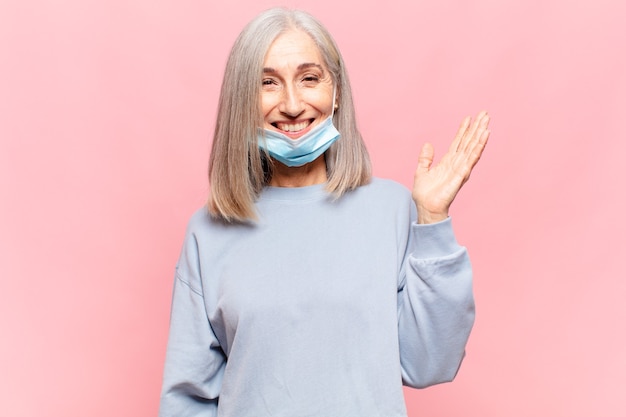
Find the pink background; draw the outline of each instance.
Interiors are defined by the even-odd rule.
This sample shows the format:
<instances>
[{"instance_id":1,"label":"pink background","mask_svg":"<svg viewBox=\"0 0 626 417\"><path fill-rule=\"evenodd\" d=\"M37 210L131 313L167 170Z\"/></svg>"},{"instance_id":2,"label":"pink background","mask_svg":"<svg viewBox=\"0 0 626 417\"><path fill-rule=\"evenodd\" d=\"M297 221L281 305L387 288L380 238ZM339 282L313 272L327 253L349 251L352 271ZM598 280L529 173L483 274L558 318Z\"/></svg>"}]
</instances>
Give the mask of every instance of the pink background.
<instances>
[{"instance_id":1,"label":"pink background","mask_svg":"<svg viewBox=\"0 0 626 417\"><path fill-rule=\"evenodd\" d=\"M410 416L625 416L625 271L620 256L625 256L624 156L626 152L626 7L610 0L440 1L291 1L283 4L305 8L320 18L335 35L350 69L361 127L374 160L376 174L410 185L418 151L423 141L432 140L441 156L462 117L486 108L492 116L492 139L480 164L452 209L458 240L469 247L474 265L478 315L465 362L455 382L420 391L406 390ZM48 1L3 0L0 6L0 246L2 277L0 281L0 414L7 416L156 416L167 332L173 272L188 216L205 201L208 151L225 57L235 37L245 23L273 1L80 0Z\"/></svg>"}]
</instances>

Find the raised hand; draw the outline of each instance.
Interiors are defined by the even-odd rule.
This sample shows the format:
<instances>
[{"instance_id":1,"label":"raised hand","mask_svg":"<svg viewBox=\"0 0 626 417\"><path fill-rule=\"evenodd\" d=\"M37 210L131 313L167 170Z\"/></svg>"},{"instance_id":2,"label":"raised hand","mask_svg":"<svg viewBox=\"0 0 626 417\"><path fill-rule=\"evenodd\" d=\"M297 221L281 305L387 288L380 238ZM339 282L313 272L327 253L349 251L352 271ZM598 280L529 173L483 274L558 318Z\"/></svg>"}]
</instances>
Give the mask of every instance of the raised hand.
<instances>
[{"instance_id":1,"label":"raised hand","mask_svg":"<svg viewBox=\"0 0 626 417\"><path fill-rule=\"evenodd\" d=\"M469 116L464 119L448 151L437 165L433 166L434 148L430 143L426 143L421 150L418 160L418 164L415 174L412 195L418 210L418 223L424 224L437 222L447 218L450 206L459 191L469 178L472 170L478 161L486 145L490 133L488 129L489 117L485 111L478 114L473 122Z\"/></svg>"}]
</instances>

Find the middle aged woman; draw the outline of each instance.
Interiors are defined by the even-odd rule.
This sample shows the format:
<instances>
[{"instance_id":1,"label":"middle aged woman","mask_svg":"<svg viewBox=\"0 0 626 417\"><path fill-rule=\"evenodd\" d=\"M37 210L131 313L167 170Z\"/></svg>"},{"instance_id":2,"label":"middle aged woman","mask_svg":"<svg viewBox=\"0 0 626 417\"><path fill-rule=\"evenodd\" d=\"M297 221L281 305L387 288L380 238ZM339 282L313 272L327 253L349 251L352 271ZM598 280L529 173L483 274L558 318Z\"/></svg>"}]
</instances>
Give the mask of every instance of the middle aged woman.
<instances>
[{"instance_id":1,"label":"middle aged woman","mask_svg":"<svg viewBox=\"0 0 626 417\"><path fill-rule=\"evenodd\" d=\"M448 215L450 205L480 157L489 135L487 113L464 120L449 150L437 165L433 165L433 147L425 144L418 158L412 193L393 181L371 178L369 158L356 125L351 91L343 60L329 33L316 19L301 11L270 9L249 23L233 45L224 76L210 163L211 194L208 207L197 212L190 221L176 273L169 338L160 409L160 416L315 416L406 417L402 386L423 387L452 380L458 371L474 319L471 269L466 249L457 244Z\"/></svg>"}]
</instances>

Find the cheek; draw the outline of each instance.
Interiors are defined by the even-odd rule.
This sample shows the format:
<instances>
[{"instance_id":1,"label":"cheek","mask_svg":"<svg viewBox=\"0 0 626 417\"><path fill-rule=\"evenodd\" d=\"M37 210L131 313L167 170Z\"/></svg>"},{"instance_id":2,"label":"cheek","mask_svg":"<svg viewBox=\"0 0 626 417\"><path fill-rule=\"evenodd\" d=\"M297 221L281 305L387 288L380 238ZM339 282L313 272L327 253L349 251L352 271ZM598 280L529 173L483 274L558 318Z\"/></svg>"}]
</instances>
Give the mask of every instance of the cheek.
<instances>
[{"instance_id":1,"label":"cheek","mask_svg":"<svg viewBox=\"0 0 626 417\"><path fill-rule=\"evenodd\" d=\"M334 88L332 84L327 86L325 93L321 99L322 104L320 105L324 106L324 110L328 113L330 114L331 113L334 106L334 96L333 98Z\"/></svg>"},{"instance_id":2,"label":"cheek","mask_svg":"<svg viewBox=\"0 0 626 417\"><path fill-rule=\"evenodd\" d=\"M308 96L307 102L323 113L330 113L332 109L333 104L332 89L329 91L319 91L313 92Z\"/></svg>"},{"instance_id":3,"label":"cheek","mask_svg":"<svg viewBox=\"0 0 626 417\"><path fill-rule=\"evenodd\" d=\"M275 98L268 94L262 94L260 100L260 105L261 113L264 117L268 116L278 103L278 102Z\"/></svg>"}]
</instances>

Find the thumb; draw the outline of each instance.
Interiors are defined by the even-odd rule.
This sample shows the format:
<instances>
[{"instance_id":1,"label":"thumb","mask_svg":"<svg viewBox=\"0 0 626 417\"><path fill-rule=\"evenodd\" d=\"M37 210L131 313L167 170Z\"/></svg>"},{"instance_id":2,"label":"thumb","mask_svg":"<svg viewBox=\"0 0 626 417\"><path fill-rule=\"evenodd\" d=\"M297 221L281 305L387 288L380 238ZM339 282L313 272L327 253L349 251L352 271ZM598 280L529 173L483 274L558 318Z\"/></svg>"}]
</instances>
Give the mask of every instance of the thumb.
<instances>
[{"instance_id":1,"label":"thumb","mask_svg":"<svg viewBox=\"0 0 626 417\"><path fill-rule=\"evenodd\" d=\"M417 170L416 174L428 172L433 162L434 154L434 149L431 143L425 143L422 148L418 160Z\"/></svg>"}]
</instances>

